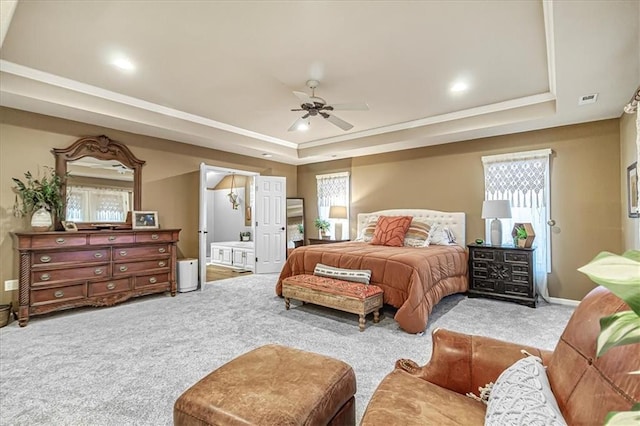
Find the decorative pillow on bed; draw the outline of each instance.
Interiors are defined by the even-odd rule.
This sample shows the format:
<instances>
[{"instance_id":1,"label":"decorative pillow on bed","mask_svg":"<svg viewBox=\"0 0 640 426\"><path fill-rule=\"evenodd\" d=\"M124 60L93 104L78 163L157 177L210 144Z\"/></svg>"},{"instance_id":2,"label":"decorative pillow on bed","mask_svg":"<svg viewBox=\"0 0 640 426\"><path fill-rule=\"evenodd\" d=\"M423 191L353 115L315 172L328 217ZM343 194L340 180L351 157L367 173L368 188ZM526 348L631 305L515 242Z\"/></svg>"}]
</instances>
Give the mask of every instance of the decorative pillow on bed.
<instances>
[{"instance_id":1,"label":"decorative pillow on bed","mask_svg":"<svg viewBox=\"0 0 640 426\"><path fill-rule=\"evenodd\" d=\"M411 216L379 216L371 244L376 245L381 245L397 247L402 247L403 245L405 235L410 225L412 218Z\"/></svg>"},{"instance_id":2,"label":"decorative pillow on bed","mask_svg":"<svg viewBox=\"0 0 640 426\"><path fill-rule=\"evenodd\" d=\"M378 219L378 217L371 217L367 222L363 228L355 241L360 241L370 243L373 237Z\"/></svg>"},{"instance_id":3,"label":"decorative pillow on bed","mask_svg":"<svg viewBox=\"0 0 640 426\"><path fill-rule=\"evenodd\" d=\"M456 243L455 237L452 231L447 227L443 226L439 224L433 224L430 229L428 238L426 246L431 244L438 245L450 245Z\"/></svg>"},{"instance_id":4,"label":"decorative pillow on bed","mask_svg":"<svg viewBox=\"0 0 640 426\"><path fill-rule=\"evenodd\" d=\"M529 356L516 362L500 375L493 386L490 393L485 418L485 426L502 425L547 425L558 426L566 424L551 390L545 369L539 357Z\"/></svg>"},{"instance_id":5,"label":"decorative pillow on bed","mask_svg":"<svg viewBox=\"0 0 640 426\"><path fill-rule=\"evenodd\" d=\"M314 270L314 275L319 276L332 278L361 283L366 284L370 284L371 270L359 270L338 268L317 263Z\"/></svg>"},{"instance_id":6,"label":"decorative pillow on bed","mask_svg":"<svg viewBox=\"0 0 640 426\"><path fill-rule=\"evenodd\" d=\"M409 247L423 247L427 246L427 241L431 227L428 223L414 217L412 220L408 230L407 231L404 238L404 246Z\"/></svg>"}]
</instances>

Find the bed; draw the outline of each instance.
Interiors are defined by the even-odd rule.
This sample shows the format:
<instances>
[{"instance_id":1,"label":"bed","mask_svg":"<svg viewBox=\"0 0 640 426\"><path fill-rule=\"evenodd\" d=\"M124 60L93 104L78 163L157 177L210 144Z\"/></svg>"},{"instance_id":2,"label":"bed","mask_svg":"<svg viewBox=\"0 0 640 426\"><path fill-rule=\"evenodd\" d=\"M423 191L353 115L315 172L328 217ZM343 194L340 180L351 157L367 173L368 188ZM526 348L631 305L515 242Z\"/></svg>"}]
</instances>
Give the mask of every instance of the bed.
<instances>
[{"instance_id":1,"label":"bed","mask_svg":"<svg viewBox=\"0 0 640 426\"><path fill-rule=\"evenodd\" d=\"M282 280L290 276L302 274L313 274L315 265L319 263L340 268L372 270L371 283L381 287L384 292L384 303L397 308L395 319L401 328L410 333L418 333L425 330L428 318L434 306L445 296L466 291L468 287L467 266L467 256L465 248L465 214L418 209L395 209L368 213L358 214L357 221L358 236L368 224L382 216L409 216L446 227L454 233L456 243L451 245L431 245L427 247L387 247L357 241L320 245L305 246L294 249L288 258L282 270L276 285L276 292L280 297L282 293Z\"/></svg>"}]
</instances>

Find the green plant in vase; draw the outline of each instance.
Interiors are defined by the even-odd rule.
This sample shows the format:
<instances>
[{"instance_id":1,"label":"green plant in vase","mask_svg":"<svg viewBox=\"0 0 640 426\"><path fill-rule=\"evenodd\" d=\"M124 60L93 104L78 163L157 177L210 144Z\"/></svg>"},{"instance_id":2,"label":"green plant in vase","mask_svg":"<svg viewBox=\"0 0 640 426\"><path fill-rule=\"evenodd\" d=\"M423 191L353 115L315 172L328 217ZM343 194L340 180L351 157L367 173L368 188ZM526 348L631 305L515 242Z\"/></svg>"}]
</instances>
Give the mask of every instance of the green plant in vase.
<instances>
[{"instance_id":1,"label":"green plant in vase","mask_svg":"<svg viewBox=\"0 0 640 426\"><path fill-rule=\"evenodd\" d=\"M323 238L324 234L324 233L328 231L330 227L330 223L327 220L319 218L316 218L314 222L314 226L319 230L319 235L321 239Z\"/></svg>"},{"instance_id":2,"label":"green plant in vase","mask_svg":"<svg viewBox=\"0 0 640 426\"><path fill-rule=\"evenodd\" d=\"M304 225L301 223L297 225L297 230L302 236L304 233Z\"/></svg>"},{"instance_id":3,"label":"green plant in vase","mask_svg":"<svg viewBox=\"0 0 640 426\"><path fill-rule=\"evenodd\" d=\"M52 226L54 218L61 221L64 216L65 201L62 195L62 191L63 179L57 175L52 167L45 166L41 177L34 177L32 173L28 171L24 174L25 182L17 178L12 178L15 184L13 189L16 194L16 200L14 206L14 213L18 218L28 214L32 214L32 227L36 230L46 230Z\"/></svg>"},{"instance_id":4,"label":"green plant in vase","mask_svg":"<svg viewBox=\"0 0 640 426\"><path fill-rule=\"evenodd\" d=\"M626 252L621 256L606 252L602 252L586 265L578 269L596 283L605 287L626 303L632 310L619 312L600 319L600 332L597 342L597 356L600 357L613 347L640 343L640 250L631 250ZM619 426L633 424L640 424L640 402L632 406L630 411L612 412L607 415L604 425ZM640 370L628 374L640 375Z\"/></svg>"}]
</instances>

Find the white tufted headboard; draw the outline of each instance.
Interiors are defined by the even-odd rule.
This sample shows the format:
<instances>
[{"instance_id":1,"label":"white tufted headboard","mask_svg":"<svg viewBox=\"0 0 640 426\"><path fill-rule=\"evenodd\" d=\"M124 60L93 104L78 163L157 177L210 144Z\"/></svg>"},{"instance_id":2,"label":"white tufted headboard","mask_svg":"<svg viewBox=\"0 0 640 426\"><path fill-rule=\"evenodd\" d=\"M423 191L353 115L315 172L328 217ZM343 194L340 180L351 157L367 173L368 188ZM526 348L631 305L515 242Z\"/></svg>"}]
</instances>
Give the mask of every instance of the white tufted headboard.
<instances>
[{"instance_id":1,"label":"white tufted headboard","mask_svg":"<svg viewBox=\"0 0 640 426\"><path fill-rule=\"evenodd\" d=\"M432 210L420 209L392 209L368 213L359 213L357 216L357 235L359 236L362 230L371 218L376 218L382 215L389 216L410 216L425 219L427 222L440 224L448 227L454 234L456 238L456 244L464 248L466 247L466 237L465 232L466 226L465 217L465 213L461 212L444 212Z\"/></svg>"}]
</instances>

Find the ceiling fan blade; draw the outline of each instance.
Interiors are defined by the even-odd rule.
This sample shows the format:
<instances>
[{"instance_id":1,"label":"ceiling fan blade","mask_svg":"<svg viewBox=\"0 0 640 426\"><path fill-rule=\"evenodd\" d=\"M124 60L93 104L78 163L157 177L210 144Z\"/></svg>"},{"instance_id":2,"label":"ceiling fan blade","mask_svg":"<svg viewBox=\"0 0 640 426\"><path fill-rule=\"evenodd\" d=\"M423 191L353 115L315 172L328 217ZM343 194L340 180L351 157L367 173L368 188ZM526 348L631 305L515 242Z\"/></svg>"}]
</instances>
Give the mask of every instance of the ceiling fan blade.
<instances>
[{"instance_id":1,"label":"ceiling fan blade","mask_svg":"<svg viewBox=\"0 0 640 426\"><path fill-rule=\"evenodd\" d=\"M334 110L337 111L343 110L341 111L366 111L370 109L366 103L346 103L344 104L333 104L329 106Z\"/></svg>"},{"instance_id":2,"label":"ceiling fan blade","mask_svg":"<svg viewBox=\"0 0 640 426\"><path fill-rule=\"evenodd\" d=\"M303 104L309 104L310 106L314 106L314 102L310 97L309 95L303 92L293 91L293 93L302 103Z\"/></svg>"},{"instance_id":3,"label":"ceiling fan blade","mask_svg":"<svg viewBox=\"0 0 640 426\"><path fill-rule=\"evenodd\" d=\"M307 125L307 120L308 114L307 117L302 117L297 119L291 126L288 130L289 132L296 131L300 130L300 126Z\"/></svg>"},{"instance_id":4,"label":"ceiling fan blade","mask_svg":"<svg viewBox=\"0 0 640 426\"><path fill-rule=\"evenodd\" d=\"M334 115L326 114L322 114L323 117L333 124L345 131L347 131L354 127L353 126L353 125L339 118Z\"/></svg>"}]
</instances>

